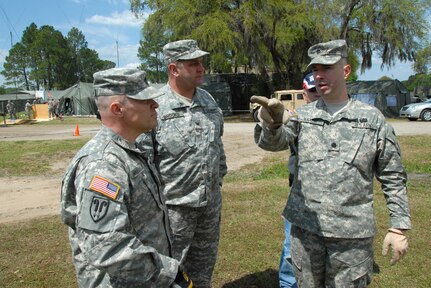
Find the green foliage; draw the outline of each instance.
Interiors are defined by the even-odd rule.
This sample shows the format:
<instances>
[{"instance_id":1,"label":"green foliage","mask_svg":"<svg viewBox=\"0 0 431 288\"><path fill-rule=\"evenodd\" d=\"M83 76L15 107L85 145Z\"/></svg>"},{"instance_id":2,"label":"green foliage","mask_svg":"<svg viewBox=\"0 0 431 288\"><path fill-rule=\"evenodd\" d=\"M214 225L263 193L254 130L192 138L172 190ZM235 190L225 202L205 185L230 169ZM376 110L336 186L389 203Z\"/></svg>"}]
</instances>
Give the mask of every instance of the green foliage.
<instances>
[{"instance_id":1,"label":"green foliage","mask_svg":"<svg viewBox=\"0 0 431 288\"><path fill-rule=\"evenodd\" d=\"M416 91L417 94L419 92L415 90L417 89L416 88L426 87L430 87L431 85L431 74L417 74L409 77L408 81L403 81L403 83L407 88L410 91ZM427 96L428 95L421 94L417 96L423 97L423 98Z\"/></svg>"},{"instance_id":2,"label":"green foliage","mask_svg":"<svg viewBox=\"0 0 431 288\"><path fill-rule=\"evenodd\" d=\"M16 88L14 87L6 87L2 86L4 90L4 93L1 94L6 94L15 92L16 90Z\"/></svg>"},{"instance_id":3,"label":"green foliage","mask_svg":"<svg viewBox=\"0 0 431 288\"><path fill-rule=\"evenodd\" d=\"M60 32L54 29L54 27L45 25L38 29L35 39L31 44L30 51L35 59L36 67L29 72L29 79L36 81L36 89L38 90L43 87L47 89L60 88L61 84L59 74L63 72L63 68L56 64L64 63L66 60L64 52L67 46L66 40Z\"/></svg>"},{"instance_id":4,"label":"green foliage","mask_svg":"<svg viewBox=\"0 0 431 288\"><path fill-rule=\"evenodd\" d=\"M348 63L350 64L352 71L347 80L348 81L355 81L358 79L358 75L356 71L358 70L359 64L359 60L356 54L353 53L353 51L350 51L348 57Z\"/></svg>"},{"instance_id":5,"label":"green foliage","mask_svg":"<svg viewBox=\"0 0 431 288\"><path fill-rule=\"evenodd\" d=\"M383 0L371 1L355 0L351 1L337 0L327 1L323 4L315 0L308 0L309 7L314 7L311 13L317 13L317 17L322 18L317 22L324 23L322 27L339 27L331 31L339 33L331 36L346 39L351 49L361 56L361 72L371 68L373 55L377 55L382 61L382 66L394 66L395 60L404 61L413 61L415 58L415 53L426 46L429 29L429 25L427 21L427 12L431 5L431 1L427 0L403 0L397 1L396 6L392 0Z\"/></svg>"},{"instance_id":6,"label":"green foliage","mask_svg":"<svg viewBox=\"0 0 431 288\"><path fill-rule=\"evenodd\" d=\"M219 10L215 10L213 13L202 16L202 24L193 31L191 37L200 39L200 42L204 48L212 51L211 57L210 68L212 71L222 73L232 73L232 68L231 64L234 60L234 56L231 51L234 47L234 39L237 37L234 32L230 29L229 24L230 19L228 18L226 14Z\"/></svg>"},{"instance_id":7,"label":"green foliage","mask_svg":"<svg viewBox=\"0 0 431 288\"><path fill-rule=\"evenodd\" d=\"M265 79L269 79L269 72L273 71L277 72L288 71L289 75L286 80L293 86L300 86L306 58L307 49L316 34L309 27L316 25L307 18L307 13L305 5L286 1L219 1L207 0L203 1L191 0L187 1L179 0L166 0L158 1L151 0L147 1L131 1L131 10L137 14L144 9L151 8L154 12L148 19L144 27L145 33L150 34L150 29L156 29L158 33L162 33L168 37L166 42L180 39L191 38L198 40L200 47L205 50L209 51L211 55L208 67L210 71L219 72L232 72L242 68L246 70L255 69Z\"/></svg>"},{"instance_id":8,"label":"green foliage","mask_svg":"<svg viewBox=\"0 0 431 288\"><path fill-rule=\"evenodd\" d=\"M425 47L416 54L416 60L413 67L416 73L421 74L426 74L430 72L431 68L431 43L428 43Z\"/></svg>"},{"instance_id":9,"label":"green foliage","mask_svg":"<svg viewBox=\"0 0 431 288\"><path fill-rule=\"evenodd\" d=\"M115 62L100 60L96 51L88 48L84 35L77 28L73 27L65 37L58 31L54 27L46 25L38 28L36 24L32 23L24 31L21 41L16 43L9 52L9 56L5 58L4 69L0 72L5 78L6 84L20 87L23 86L26 90L44 88L48 90L55 88L58 89L64 89L69 87L79 81L92 82L92 75L97 71L109 68L115 67Z\"/></svg>"},{"instance_id":10,"label":"green foliage","mask_svg":"<svg viewBox=\"0 0 431 288\"><path fill-rule=\"evenodd\" d=\"M163 83L167 81L167 69L165 63L164 65L162 47L168 42L167 37L162 30L157 27L161 25L157 21L153 22L147 20L143 29L143 38L146 40L140 41L140 46L138 50L138 56L142 62L140 68L147 72L147 78L150 82L157 83ZM153 17L153 14L148 17Z\"/></svg>"},{"instance_id":11,"label":"green foliage","mask_svg":"<svg viewBox=\"0 0 431 288\"><path fill-rule=\"evenodd\" d=\"M5 78L5 84L10 85L16 87L16 84L19 83L26 82L22 74L24 73L26 74L29 67L28 61L29 61L28 55L26 52L26 48L20 43L16 43L9 52L9 55L5 57L4 69L0 72ZM25 87L28 88L28 83Z\"/></svg>"},{"instance_id":12,"label":"green foliage","mask_svg":"<svg viewBox=\"0 0 431 288\"><path fill-rule=\"evenodd\" d=\"M372 58L376 56L381 58L383 66L393 66L396 60L403 61L414 61L417 54L419 62L418 67L421 71L425 69L427 50L424 49L423 56L419 51L428 46L427 39L429 26L426 18L431 4L431 0L399 0L395 6L393 0L378 0L374 1L354 0L350 1L340 0L319 1L315 0L295 1L276 0L266 1L246 0L242 1L202 0L131 0L131 10L137 15L149 10L154 11L145 24L145 29L155 29L157 33L165 35L169 41L188 38L195 38L205 50L211 52L208 70L215 72L236 72L241 68L246 71L254 71L260 74L263 80L268 80L270 72L282 72L287 75L286 86L297 87L301 85L303 75L309 60L306 50L313 44L338 38L346 39L352 52L359 57L353 65L353 72L349 80L357 79L356 68L360 67L362 72L372 67ZM144 37L142 45L146 42ZM158 50L151 48L153 52Z\"/></svg>"}]
</instances>

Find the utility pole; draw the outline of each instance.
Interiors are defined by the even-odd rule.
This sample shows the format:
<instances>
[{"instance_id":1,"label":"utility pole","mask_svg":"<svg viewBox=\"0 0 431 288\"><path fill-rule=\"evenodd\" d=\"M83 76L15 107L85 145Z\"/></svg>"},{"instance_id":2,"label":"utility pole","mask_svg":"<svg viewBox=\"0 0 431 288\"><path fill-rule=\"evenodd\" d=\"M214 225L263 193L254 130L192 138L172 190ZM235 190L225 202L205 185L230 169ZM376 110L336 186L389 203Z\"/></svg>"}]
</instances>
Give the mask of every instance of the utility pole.
<instances>
[{"instance_id":1,"label":"utility pole","mask_svg":"<svg viewBox=\"0 0 431 288\"><path fill-rule=\"evenodd\" d=\"M16 77L14 77L14 83L15 89L16 101L17 99L17 88ZM12 33L10 30L11 49L13 48L13 46Z\"/></svg>"},{"instance_id":2,"label":"utility pole","mask_svg":"<svg viewBox=\"0 0 431 288\"><path fill-rule=\"evenodd\" d=\"M3 115L3 126L7 127L5 126L7 126L6 123L6 112L4 107L4 103L2 100L1 104L2 108L1 112Z\"/></svg>"},{"instance_id":3,"label":"utility pole","mask_svg":"<svg viewBox=\"0 0 431 288\"><path fill-rule=\"evenodd\" d=\"M119 54L118 45L118 41L116 41L117 55L117 68L121 67L119 65Z\"/></svg>"}]
</instances>

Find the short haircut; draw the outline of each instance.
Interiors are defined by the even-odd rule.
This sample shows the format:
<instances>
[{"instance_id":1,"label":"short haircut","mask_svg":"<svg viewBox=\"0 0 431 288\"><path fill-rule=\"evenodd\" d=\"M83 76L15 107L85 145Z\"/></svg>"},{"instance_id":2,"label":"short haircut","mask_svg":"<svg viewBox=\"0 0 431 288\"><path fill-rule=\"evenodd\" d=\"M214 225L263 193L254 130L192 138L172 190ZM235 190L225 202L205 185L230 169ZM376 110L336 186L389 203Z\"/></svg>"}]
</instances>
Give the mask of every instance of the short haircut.
<instances>
[{"instance_id":1,"label":"short haircut","mask_svg":"<svg viewBox=\"0 0 431 288\"><path fill-rule=\"evenodd\" d=\"M122 104L127 103L126 101L128 101L127 97L124 95L114 95L112 96L99 96L95 97L96 103L97 106L99 111L103 111L105 110L109 107L112 102L117 101Z\"/></svg>"}]
</instances>

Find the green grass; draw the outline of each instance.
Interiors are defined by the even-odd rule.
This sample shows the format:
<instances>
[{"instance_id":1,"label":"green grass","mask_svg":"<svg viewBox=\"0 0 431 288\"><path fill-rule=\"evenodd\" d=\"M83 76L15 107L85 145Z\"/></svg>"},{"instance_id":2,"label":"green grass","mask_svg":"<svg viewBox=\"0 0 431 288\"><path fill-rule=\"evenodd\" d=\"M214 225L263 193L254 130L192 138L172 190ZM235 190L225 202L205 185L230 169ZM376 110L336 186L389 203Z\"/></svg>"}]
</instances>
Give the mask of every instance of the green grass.
<instances>
[{"instance_id":1,"label":"green grass","mask_svg":"<svg viewBox=\"0 0 431 288\"><path fill-rule=\"evenodd\" d=\"M259 164L248 165L239 171L231 172L226 177L223 188L223 204L221 234L218 258L213 279L213 286L226 288L243 287L269 288L278 287L278 264L284 236L281 214L288 196L286 160L289 155L287 151L283 156L271 157ZM389 265L390 256L383 257L380 252L383 239L389 224L389 218L383 194L376 182L375 187L375 208L378 230L375 240L375 273L371 287L428 287L431 282L431 274L428 269L431 265L431 230L429 226L431 217L431 199L429 192L431 181L429 170L430 149L428 144L431 139L428 135L419 137L399 137L403 152L404 163L408 172L413 176L407 181L413 226L413 230L408 233L410 247L407 256L394 266ZM0 287L76 287L75 275L71 259L66 226L60 222L59 216L52 216L25 222L0 224ZM37 149L29 146L20 149Z\"/></svg>"},{"instance_id":2,"label":"green grass","mask_svg":"<svg viewBox=\"0 0 431 288\"><path fill-rule=\"evenodd\" d=\"M401 148L404 165L408 173L424 173L431 174L431 148L430 150L431 137L427 136L402 136L398 137Z\"/></svg>"},{"instance_id":3,"label":"green grass","mask_svg":"<svg viewBox=\"0 0 431 288\"><path fill-rule=\"evenodd\" d=\"M71 254L67 234L66 226L60 223L59 215L55 217L45 217L30 221L4 225L1 225L0 240L0 252L2 256L0 259L0 279L1 287L67 287L77 287L75 277L73 265L71 265Z\"/></svg>"},{"instance_id":4,"label":"green grass","mask_svg":"<svg viewBox=\"0 0 431 288\"><path fill-rule=\"evenodd\" d=\"M381 255L381 247L389 222L388 214L383 193L379 187L375 185L376 194L375 199L375 211L378 227L378 233L375 240L375 261L380 272L375 274L371 287L430 287L431 279L431 273L428 271L431 266L431 231L430 227L431 211L431 198L429 194L429 187L431 187L431 175L424 175L424 177L409 180L408 186L409 204L410 206L413 229L408 232L409 244L409 249L407 255L400 262L393 266L389 264L390 255L385 257Z\"/></svg>"},{"instance_id":5,"label":"green grass","mask_svg":"<svg viewBox=\"0 0 431 288\"><path fill-rule=\"evenodd\" d=\"M55 166L54 164L58 162L63 165L67 165L70 160L76 153L90 138L83 138L70 140L28 141L0 141L0 175L5 176L34 176L51 175L54 173L63 173L64 169L55 170Z\"/></svg>"}]
</instances>

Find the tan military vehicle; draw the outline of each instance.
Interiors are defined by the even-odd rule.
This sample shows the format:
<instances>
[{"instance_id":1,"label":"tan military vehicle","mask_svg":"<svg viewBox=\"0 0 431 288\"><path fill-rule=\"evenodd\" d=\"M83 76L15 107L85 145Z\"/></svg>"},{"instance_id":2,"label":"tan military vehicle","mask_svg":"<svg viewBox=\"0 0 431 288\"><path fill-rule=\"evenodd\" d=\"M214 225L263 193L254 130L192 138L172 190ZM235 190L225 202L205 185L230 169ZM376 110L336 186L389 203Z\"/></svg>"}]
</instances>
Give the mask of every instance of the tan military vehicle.
<instances>
[{"instance_id":1,"label":"tan military vehicle","mask_svg":"<svg viewBox=\"0 0 431 288\"><path fill-rule=\"evenodd\" d=\"M286 109L290 110L294 110L303 105L306 104L306 103L303 96L303 90L278 90L280 91L276 91L272 94L270 98L276 98L281 101ZM260 105L256 103L250 103L250 109L251 115L254 120L254 121L259 122L258 115L258 111L260 107Z\"/></svg>"}]
</instances>

